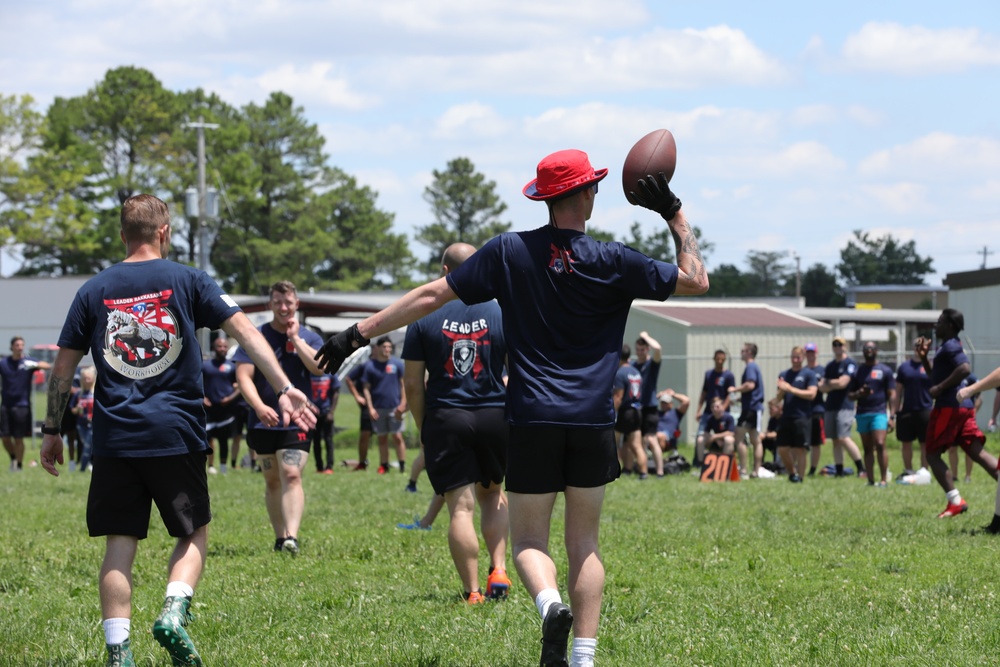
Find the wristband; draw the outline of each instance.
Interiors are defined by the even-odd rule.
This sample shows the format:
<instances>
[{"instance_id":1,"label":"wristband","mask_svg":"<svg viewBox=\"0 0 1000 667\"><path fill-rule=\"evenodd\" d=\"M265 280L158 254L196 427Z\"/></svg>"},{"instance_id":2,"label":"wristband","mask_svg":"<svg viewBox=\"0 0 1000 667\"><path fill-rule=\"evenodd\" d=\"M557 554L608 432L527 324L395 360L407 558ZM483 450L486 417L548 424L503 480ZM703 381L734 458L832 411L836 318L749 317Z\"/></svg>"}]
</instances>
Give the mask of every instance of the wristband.
<instances>
[{"instance_id":1,"label":"wristband","mask_svg":"<svg viewBox=\"0 0 1000 667\"><path fill-rule=\"evenodd\" d=\"M57 427L49 427L44 424L41 428L41 432L46 435L61 435L61 429Z\"/></svg>"},{"instance_id":2,"label":"wristband","mask_svg":"<svg viewBox=\"0 0 1000 667\"><path fill-rule=\"evenodd\" d=\"M278 397L283 396L287 394L290 390L294 389L294 385L291 383L289 383L278 392Z\"/></svg>"}]
</instances>

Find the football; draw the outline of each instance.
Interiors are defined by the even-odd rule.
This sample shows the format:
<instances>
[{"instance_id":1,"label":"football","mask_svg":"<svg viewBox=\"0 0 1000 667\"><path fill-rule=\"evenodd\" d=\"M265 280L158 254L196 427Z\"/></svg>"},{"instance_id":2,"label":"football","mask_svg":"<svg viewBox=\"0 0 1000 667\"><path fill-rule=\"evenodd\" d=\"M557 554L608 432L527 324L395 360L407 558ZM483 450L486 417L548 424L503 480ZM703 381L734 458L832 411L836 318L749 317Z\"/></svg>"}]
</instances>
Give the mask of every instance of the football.
<instances>
[{"instance_id":1,"label":"football","mask_svg":"<svg viewBox=\"0 0 1000 667\"><path fill-rule=\"evenodd\" d=\"M676 164L676 146L674 138L671 132L665 129L659 129L649 133L637 141L626 156L622 171L622 179L623 189L627 200L634 205L629 193L638 190L637 181L641 178L663 172L669 182L673 176Z\"/></svg>"}]
</instances>

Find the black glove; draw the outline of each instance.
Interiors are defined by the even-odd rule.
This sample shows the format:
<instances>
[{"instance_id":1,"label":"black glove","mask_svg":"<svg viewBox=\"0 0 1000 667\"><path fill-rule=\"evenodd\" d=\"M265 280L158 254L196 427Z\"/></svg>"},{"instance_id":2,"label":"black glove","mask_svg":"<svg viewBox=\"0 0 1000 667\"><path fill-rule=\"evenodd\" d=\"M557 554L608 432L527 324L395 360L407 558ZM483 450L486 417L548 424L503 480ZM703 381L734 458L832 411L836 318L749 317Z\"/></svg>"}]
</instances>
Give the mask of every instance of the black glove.
<instances>
[{"instance_id":1,"label":"black glove","mask_svg":"<svg viewBox=\"0 0 1000 667\"><path fill-rule=\"evenodd\" d=\"M368 345L370 341L361 335L356 323L348 329L340 332L330 337L314 356L314 360L318 362L320 369L330 373L336 372L340 367L345 359L358 348Z\"/></svg>"},{"instance_id":2,"label":"black glove","mask_svg":"<svg viewBox=\"0 0 1000 667\"><path fill-rule=\"evenodd\" d=\"M637 182L639 193L629 191L629 202L654 211L660 214L665 220L670 221L675 216L682 206L681 201L670 189L664 172L660 172L657 176L649 175L645 178L639 178Z\"/></svg>"}]
</instances>

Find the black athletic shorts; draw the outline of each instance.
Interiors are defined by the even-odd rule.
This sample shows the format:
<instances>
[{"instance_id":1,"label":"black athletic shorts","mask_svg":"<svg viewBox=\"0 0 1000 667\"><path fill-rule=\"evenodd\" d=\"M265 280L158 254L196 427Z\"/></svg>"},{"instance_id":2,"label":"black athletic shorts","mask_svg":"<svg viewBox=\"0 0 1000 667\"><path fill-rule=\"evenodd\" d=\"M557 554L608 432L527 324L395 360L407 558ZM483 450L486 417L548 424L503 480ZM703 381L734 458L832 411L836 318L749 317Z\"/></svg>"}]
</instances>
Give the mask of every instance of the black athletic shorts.
<instances>
[{"instance_id":1,"label":"black athletic shorts","mask_svg":"<svg viewBox=\"0 0 1000 667\"><path fill-rule=\"evenodd\" d=\"M931 412L929 409L925 411L921 411L901 413L897 413L896 434L897 439L902 442L910 442L917 441L922 443L926 442L927 430Z\"/></svg>"},{"instance_id":2,"label":"black athletic shorts","mask_svg":"<svg viewBox=\"0 0 1000 667\"><path fill-rule=\"evenodd\" d=\"M248 430L247 437L248 446L260 455L275 454L278 450L295 449L309 453L312 440L310 431L275 429L262 429L254 428Z\"/></svg>"},{"instance_id":3,"label":"black athletic shorts","mask_svg":"<svg viewBox=\"0 0 1000 667\"><path fill-rule=\"evenodd\" d=\"M818 446L823 445L826 439L825 430L825 423L824 421L825 413L813 413L811 416L811 438L809 442L810 446Z\"/></svg>"},{"instance_id":4,"label":"black athletic shorts","mask_svg":"<svg viewBox=\"0 0 1000 667\"><path fill-rule=\"evenodd\" d=\"M618 413L614 430L619 433L628 434L640 431L642 424L642 416L639 410L630 406L621 406Z\"/></svg>"},{"instance_id":5,"label":"black athletic shorts","mask_svg":"<svg viewBox=\"0 0 1000 667\"><path fill-rule=\"evenodd\" d=\"M372 432L373 430L370 414L365 407L361 407L360 412L360 421L359 428L361 432Z\"/></svg>"},{"instance_id":6,"label":"black athletic shorts","mask_svg":"<svg viewBox=\"0 0 1000 667\"><path fill-rule=\"evenodd\" d=\"M87 509L87 523L90 536L123 535L145 539L148 532L151 504L155 502L163 523L172 537L186 537L212 520L206 473L206 452L198 453L146 458L122 458L94 457Z\"/></svg>"},{"instance_id":7,"label":"black athletic shorts","mask_svg":"<svg viewBox=\"0 0 1000 667\"><path fill-rule=\"evenodd\" d=\"M552 426L510 426L506 481L506 490L512 493L539 494L563 491L569 486L584 488L599 487L617 479L621 474L613 428L576 428Z\"/></svg>"},{"instance_id":8,"label":"black athletic shorts","mask_svg":"<svg viewBox=\"0 0 1000 667\"><path fill-rule=\"evenodd\" d=\"M31 437L32 433L32 414L30 406L10 406L0 405L0 436L4 437L25 438Z\"/></svg>"},{"instance_id":9,"label":"black athletic shorts","mask_svg":"<svg viewBox=\"0 0 1000 667\"><path fill-rule=\"evenodd\" d=\"M441 495L449 491L471 484L478 483L484 486L502 482L506 468L509 428L504 415L504 407L475 409L443 408L431 410L426 413L421 433L424 450L424 459L428 477L436 494Z\"/></svg>"},{"instance_id":10,"label":"black athletic shorts","mask_svg":"<svg viewBox=\"0 0 1000 667\"><path fill-rule=\"evenodd\" d=\"M776 441L777 447L796 447L803 448L809 446L812 427L811 425L812 421L809 417L785 421L781 421L778 427Z\"/></svg>"},{"instance_id":11,"label":"black athletic shorts","mask_svg":"<svg viewBox=\"0 0 1000 667\"><path fill-rule=\"evenodd\" d=\"M737 427L742 427L748 430L759 430L759 424L762 418L762 413L760 409L756 410L742 411L737 422Z\"/></svg>"},{"instance_id":12,"label":"black athletic shorts","mask_svg":"<svg viewBox=\"0 0 1000 667\"><path fill-rule=\"evenodd\" d=\"M642 420L641 427L641 434L644 436L651 435L655 436L658 431L659 421L659 415L658 408L654 406L643 406L641 416Z\"/></svg>"}]
</instances>

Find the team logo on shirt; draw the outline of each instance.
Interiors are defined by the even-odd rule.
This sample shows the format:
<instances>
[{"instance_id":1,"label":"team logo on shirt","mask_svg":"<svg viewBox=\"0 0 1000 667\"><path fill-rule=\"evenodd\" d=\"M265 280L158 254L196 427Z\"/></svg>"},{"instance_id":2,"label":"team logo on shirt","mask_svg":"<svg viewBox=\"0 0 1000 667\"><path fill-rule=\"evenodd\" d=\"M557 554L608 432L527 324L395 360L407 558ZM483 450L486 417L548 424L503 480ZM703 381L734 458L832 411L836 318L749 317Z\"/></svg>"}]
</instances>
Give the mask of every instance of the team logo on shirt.
<instances>
[{"instance_id":1,"label":"team logo on shirt","mask_svg":"<svg viewBox=\"0 0 1000 667\"><path fill-rule=\"evenodd\" d=\"M872 369L870 374L870 378L876 380L881 380L883 377L883 371L880 369Z\"/></svg>"},{"instance_id":2,"label":"team logo on shirt","mask_svg":"<svg viewBox=\"0 0 1000 667\"><path fill-rule=\"evenodd\" d=\"M445 320L442 326L442 333L451 343L451 353L445 364L445 371L450 378L455 378L456 374L460 376L466 376L471 372L475 380L485 367L478 352L478 345L489 345L488 333L488 326L484 318L471 323L461 323Z\"/></svg>"},{"instance_id":3,"label":"team logo on shirt","mask_svg":"<svg viewBox=\"0 0 1000 667\"><path fill-rule=\"evenodd\" d=\"M105 300L104 305L109 309L104 340L104 359L110 367L127 378L139 380L159 375L172 365L179 357L183 348L183 339L177 337L176 319L166 305L172 294L172 289L131 298Z\"/></svg>"},{"instance_id":4,"label":"team logo on shirt","mask_svg":"<svg viewBox=\"0 0 1000 667\"><path fill-rule=\"evenodd\" d=\"M551 255L548 267L558 273L562 273L567 272L567 269L572 270L571 268L564 265L564 260L570 264L575 263L575 261L572 257L572 252L569 248L564 250L559 248L554 244L550 244Z\"/></svg>"}]
</instances>

